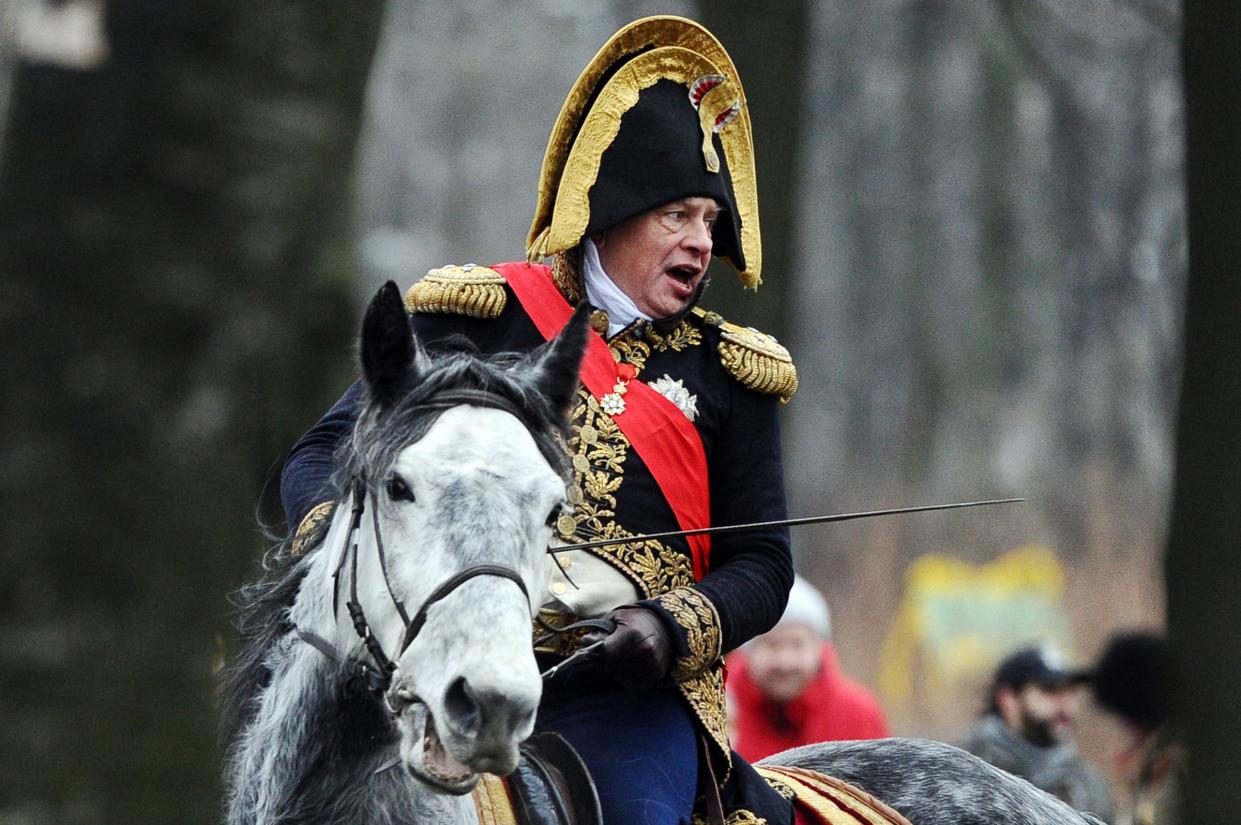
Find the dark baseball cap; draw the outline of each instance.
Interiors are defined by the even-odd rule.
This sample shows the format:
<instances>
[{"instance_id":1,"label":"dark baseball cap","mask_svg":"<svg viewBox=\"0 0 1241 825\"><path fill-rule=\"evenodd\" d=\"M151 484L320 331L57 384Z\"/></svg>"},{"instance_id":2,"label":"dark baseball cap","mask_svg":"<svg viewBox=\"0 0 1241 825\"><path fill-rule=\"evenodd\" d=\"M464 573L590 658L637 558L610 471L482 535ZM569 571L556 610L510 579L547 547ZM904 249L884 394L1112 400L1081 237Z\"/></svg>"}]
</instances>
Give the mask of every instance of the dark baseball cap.
<instances>
[{"instance_id":1,"label":"dark baseball cap","mask_svg":"<svg viewBox=\"0 0 1241 825\"><path fill-rule=\"evenodd\" d=\"M1080 684L1090 680L1090 671L1083 669L1076 669L1068 667L1062 654L1055 647L1044 646L1024 648L1012 653L1001 662L996 671L994 682L995 687L1006 686L1017 688L1030 684L1051 688Z\"/></svg>"}]
</instances>

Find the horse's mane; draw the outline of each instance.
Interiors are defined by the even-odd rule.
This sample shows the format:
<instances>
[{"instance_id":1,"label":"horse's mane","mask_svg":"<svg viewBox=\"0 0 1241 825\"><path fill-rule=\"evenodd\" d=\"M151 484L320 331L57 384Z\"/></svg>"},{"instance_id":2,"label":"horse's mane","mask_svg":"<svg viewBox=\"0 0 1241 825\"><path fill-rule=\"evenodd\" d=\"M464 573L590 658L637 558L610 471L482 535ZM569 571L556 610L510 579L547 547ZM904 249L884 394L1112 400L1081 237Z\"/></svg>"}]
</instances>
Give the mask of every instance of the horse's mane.
<instances>
[{"instance_id":1,"label":"horse's mane","mask_svg":"<svg viewBox=\"0 0 1241 825\"><path fill-rule=\"evenodd\" d=\"M564 444L565 412L554 408L522 368L529 357L513 352L482 356L468 340L456 335L437 345L397 402L379 406L369 393L364 393L354 430L337 449L331 483L337 503L345 498L356 478L377 480L403 448L423 437L445 408L431 403L436 395L449 390L480 390L496 395L519 410L542 455L560 476L569 479L570 465ZM292 630L288 617L314 549L305 555L295 555L292 531L266 554L260 579L237 590L232 596L241 645L235 663L225 671L221 695L221 740L227 748L254 715L256 695L271 680L273 647ZM323 518L309 535L299 537L303 547L318 548L332 520Z\"/></svg>"}]
</instances>

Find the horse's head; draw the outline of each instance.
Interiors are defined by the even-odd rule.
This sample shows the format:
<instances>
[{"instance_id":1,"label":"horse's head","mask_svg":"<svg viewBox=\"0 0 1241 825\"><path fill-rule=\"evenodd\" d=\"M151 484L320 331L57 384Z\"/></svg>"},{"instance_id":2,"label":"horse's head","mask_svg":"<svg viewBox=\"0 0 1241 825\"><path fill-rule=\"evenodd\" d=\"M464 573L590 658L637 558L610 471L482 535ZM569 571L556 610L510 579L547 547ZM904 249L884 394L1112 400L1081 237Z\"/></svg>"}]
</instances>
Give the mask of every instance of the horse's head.
<instances>
[{"instance_id":1,"label":"horse's head","mask_svg":"<svg viewBox=\"0 0 1241 825\"><path fill-rule=\"evenodd\" d=\"M586 333L585 312L577 311L560 336L529 355L486 358L463 352L431 357L413 333L396 286L390 282L378 293L365 314L361 355L367 394L341 468L341 488L365 490L365 510L357 531L358 549L339 558L357 566L358 602L381 649L397 666L385 696L398 722L401 762L415 777L454 794L470 790L481 771L505 773L516 767L518 744L531 732L542 685L531 647L531 616L542 601L544 556L554 523L566 501L567 459L561 439L567 409L575 395ZM340 570L339 580L349 582L349 569Z\"/></svg>"}]
</instances>

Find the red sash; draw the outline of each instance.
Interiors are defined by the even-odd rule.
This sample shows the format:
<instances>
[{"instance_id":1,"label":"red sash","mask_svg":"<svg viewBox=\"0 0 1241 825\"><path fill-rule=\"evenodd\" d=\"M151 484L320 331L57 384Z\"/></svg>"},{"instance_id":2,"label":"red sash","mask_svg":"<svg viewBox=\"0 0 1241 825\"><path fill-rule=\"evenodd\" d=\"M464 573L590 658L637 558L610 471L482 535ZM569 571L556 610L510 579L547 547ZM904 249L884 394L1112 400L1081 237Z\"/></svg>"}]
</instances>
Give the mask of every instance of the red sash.
<instances>
[{"instance_id":1,"label":"red sash","mask_svg":"<svg viewBox=\"0 0 1241 825\"><path fill-rule=\"evenodd\" d=\"M635 378L629 380L625 399L625 410L612 418L646 465L671 508L681 529L690 530L710 526L709 486L705 453L698 431L685 415L667 398ZM545 339L551 339L564 327L573 309L556 287L546 266L521 263L508 263L493 266L508 282L522 306ZM581 381L597 400L611 392L619 377L618 365L605 341L591 330L581 368ZM710 538L707 534L686 537L692 553L695 580L701 580L709 568Z\"/></svg>"}]
</instances>

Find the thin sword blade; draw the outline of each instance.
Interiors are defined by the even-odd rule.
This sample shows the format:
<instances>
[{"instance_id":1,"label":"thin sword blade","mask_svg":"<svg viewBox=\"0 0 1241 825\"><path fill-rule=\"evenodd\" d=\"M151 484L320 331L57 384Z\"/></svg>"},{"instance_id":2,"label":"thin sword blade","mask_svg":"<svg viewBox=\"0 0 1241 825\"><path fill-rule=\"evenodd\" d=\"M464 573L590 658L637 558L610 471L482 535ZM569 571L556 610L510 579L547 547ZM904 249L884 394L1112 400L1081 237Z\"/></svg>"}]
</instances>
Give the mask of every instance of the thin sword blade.
<instances>
[{"instance_id":1,"label":"thin sword blade","mask_svg":"<svg viewBox=\"0 0 1241 825\"><path fill-rule=\"evenodd\" d=\"M805 517L735 525L724 525L686 530L678 530L632 536L622 540L610 539L547 548L553 554L567 551L628 544L646 541L705 534L716 535L785 526L801 526L810 524L840 522L875 517L986 506L1024 502L1024 498L999 499L949 503Z\"/></svg>"}]
</instances>

